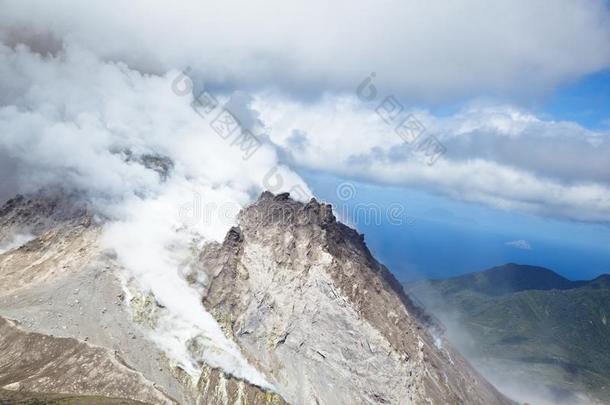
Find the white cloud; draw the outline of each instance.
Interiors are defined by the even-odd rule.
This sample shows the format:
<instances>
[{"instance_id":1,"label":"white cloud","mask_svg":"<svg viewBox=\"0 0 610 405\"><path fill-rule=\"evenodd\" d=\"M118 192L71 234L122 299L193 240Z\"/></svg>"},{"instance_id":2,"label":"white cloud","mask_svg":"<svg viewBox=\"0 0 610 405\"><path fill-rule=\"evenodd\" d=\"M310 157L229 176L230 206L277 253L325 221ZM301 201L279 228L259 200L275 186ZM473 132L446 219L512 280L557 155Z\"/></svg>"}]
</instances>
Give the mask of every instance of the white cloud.
<instances>
[{"instance_id":1,"label":"white cloud","mask_svg":"<svg viewBox=\"0 0 610 405\"><path fill-rule=\"evenodd\" d=\"M472 106L451 116L437 117L424 110L412 111L427 129L422 137L433 135L445 145L447 152L431 167L408 145L375 112L376 103L366 104L354 97L327 97L318 103L305 103L279 99L271 95L258 96L254 106L267 126L271 139L286 149L289 160L298 165L381 183L420 187L466 201L478 202L500 208L584 221L606 221L610 216L610 161L606 158L610 152L610 135L586 130L573 123L546 121L511 106L480 107ZM297 133L300 147L294 150L293 141Z\"/></svg>"},{"instance_id":2,"label":"white cloud","mask_svg":"<svg viewBox=\"0 0 610 405\"><path fill-rule=\"evenodd\" d=\"M125 132L138 141L129 145L143 153L154 150L176 158L185 177L203 179L213 184L233 183L242 165L227 165L226 155L239 160L238 152L216 137L195 137L203 124L193 120L185 98L177 102L167 88L168 70L189 65L196 80L224 97L233 89L253 90L261 117L273 141L292 155L291 163L385 183L419 186L468 201L482 202L498 207L588 221L607 221L610 177L608 134L591 132L573 123L547 121L517 108L476 103L449 117L436 117L424 109L414 111L431 133L449 149L444 160L431 167L420 164L385 123L374 114L375 103L364 103L348 95L371 69L376 71L377 102L387 94L404 94L398 99L407 102L424 94L442 99L471 94L516 92L532 94L608 65L610 52L603 52L610 36L609 14L603 1L542 1L524 3L461 1L441 6L419 1L361 5L272 2L255 3L231 1L222 3L133 1L127 13L123 4L94 5L68 0L51 3L24 0L6 6L0 18L0 38L7 43L25 42L39 50L57 54L56 63L38 63L41 57L22 50L3 49L1 104L9 106L3 110L7 131L2 142L27 153L15 161L11 153L1 164L19 167L16 173L28 181L4 181L3 190L40 186L57 177L100 194L154 189L155 174L137 165L126 165L114 154L96 154L97 149L126 147ZM264 148L256 159L264 169L247 170L237 182L239 190L249 190L276 163L273 148ZM74 144L98 132L93 151L82 151ZM49 158L50 152L73 151L63 161ZM29 104L46 98L46 108L31 108ZM300 184L300 180L287 172L286 183ZM295 102L305 93L322 98ZM99 103L97 99L122 99L122 103ZM157 76L144 75L130 68L161 74ZM158 114L140 114L150 108ZM83 68L72 67L77 59Z\"/></svg>"},{"instance_id":3,"label":"white cloud","mask_svg":"<svg viewBox=\"0 0 610 405\"><path fill-rule=\"evenodd\" d=\"M525 250L532 250L532 247L528 241L524 240L516 240L514 241L510 241L505 243L505 245L513 247L518 249Z\"/></svg>"},{"instance_id":4,"label":"white cloud","mask_svg":"<svg viewBox=\"0 0 610 405\"><path fill-rule=\"evenodd\" d=\"M531 96L551 90L554 86L609 66L610 17L604 0L544 0L515 2L510 0L464 0L438 3L420 0L390 0L382 3L363 1L291 1L269 0L254 2L239 0L221 1L187 1L133 0L127 3L117 0L95 3L76 0L46 1L23 0L16 2L4 2L0 20L0 33L6 42L28 41L41 49L53 49L58 45L46 36L49 32L62 41L79 44L103 58L121 61L145 71L161 73L174 68L192 67L206 84L232 89L255 90L264 87L279 88L293 94L319 95L325 92L352 92L363 77L373 71L377 73L376 84L381 92L400 94L402 99L432 101L483 94Z\"/></svg>"}]
</instances>

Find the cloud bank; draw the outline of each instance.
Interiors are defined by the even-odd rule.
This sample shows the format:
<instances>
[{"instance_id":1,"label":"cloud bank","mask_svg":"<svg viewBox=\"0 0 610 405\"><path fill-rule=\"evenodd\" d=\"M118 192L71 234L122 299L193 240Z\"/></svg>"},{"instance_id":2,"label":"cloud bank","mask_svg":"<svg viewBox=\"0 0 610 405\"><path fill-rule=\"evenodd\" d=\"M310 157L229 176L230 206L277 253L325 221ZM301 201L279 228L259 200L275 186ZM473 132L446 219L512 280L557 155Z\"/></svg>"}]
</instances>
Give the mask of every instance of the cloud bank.
<instances>
[{"instance_id":1,"label":"cloud bank","mask_svg":"<svg viewBox=\"0 0 610 405\"><path fill-rule=\"evenodd\" d=\"M492 95L529 96L547 92L558 85L604 68L610 64L610 15L603 0L572 0L498 1L466 0L438 3L421 0L372 2L360 1L292 1L268 0L256 2L233 0L218 2L179 1L173 2L133 0L128 3L116 0L99 3L65 0L50 2L24 0L1 3L0 24L5 42L31 42L41 49L57 47L57 41L80 44L105 60L119 60L140 71L162 73L171 69L192 66L203 81L211 86L254 91L264 88L276 88L288 93L315 96L328 92L351 92L363 76L376 71L382 91L399 94L402 99L434 101L485 94Z\"/></svg>"},{"instance_id":2,"label":"cloud bank","mask_svg":"<svg viewBox=\"0 0 610 405\"><path fill-rule=\"evenodd\" d=\"M401 116L415 116L425 128L422 137L432 135L441 142L447 151L432 166L413 153L413 146L400 137L394 124L389 125L375 109L384 99L378 95L377 101L366 103L351 96L328 96L316 104L282 99L262 93L253 104L268 127L270 138L284 149L287 160L299 166L380 183L419 187L462 200L486 204L501 209L514 210L578 221L607 222L610 214L610 134L588 130L574 123L545 120L531 113L510 105L469 105L453 115L436 116L426 110L405 108Z\"/></svg>"},{"instance_id":3,"label":"cloud bank","mask_svg":"<svg viewBox=\"0 0 610 405\"><path fill-rule=\"evenodd\" d=\"M503 96L517 100L543 95L564 83L610 66L610 14L603 0L540 0L524 2L463 0L441 5L420 1L390 1L377 3L257 2L232 1L217 3L186 1L171 3L135 0L129 3L129 13L118 0L95 5L71 0L50 3L26 0L1 4L0 39L16 55L8 56L18 68L2 67L5 79L0 100L6 106L29 102L23 92L31 73L41 80L56 80L50 67L39 73L27 68L17 44L25 44L39 55L66 57L63 49L87 54L94 73L96 60L108 67L105 74L112 77L112 69L124 70L142 94L137 97L115 93L134 109L148 108L141 99L163 97L154 107L174 123L129 121L121 130L126 132L131 125L147 126L148 135L137 134L142 154L154 138L162 154L181 149L178 158L200 156L217 171L207 169L205 175L221 184L226 180L224 152L233 153L220 140L199 138L188 146L173 126L185 113L168 100L175 95L145 92L138 83L144 76L151 83L187 67L197 90L204 88L226 99L235 91L245 91L255 98L252 120L264 125L271 141L279 146L282 162L380 183L420 187L458 199L578 221L606 222L610 215L608 154L610 147L607 133L589 131L574 123L551 121L508 103L469 103L452 115L435 116L428 110L409 108L448 151L434 167L425 166L374 112L376 104L389 94L411 107L418 101L453 102L481 95ZM56 142L38 145L42 150L69 149L81 137L75 133L97 131L96 115L102 107L78 94L82 81L100 89L88 72L66 71L50 94L32 94L28 97L49 97L49 104L60 102L66 105L61 127L45 116L16 114L17 126L34 133L36 125L56 132ZM105 190L129 184L129 190L137 190L142 177L155 175L136 165L117 177L118 155L103 156L76 153L60 164L72 167L65 175L75 183L89 182L89 175L96 177L94 184ZM19 172L32 170L29 165L48 167L36 181L41 184L64 170L37 156L34 134L21 138L21 148L31 148L26 163L7 154L2 165L22 166ZM373 71L376 101L365 103L355 97L356 86ZM80 166L79 160L100 159L96 166L108 168L103 175ZM78 116L73 103L88 103L94 114ZM123 148L116 136L98 147ZM3 189L13 191L21 181L3 180ZM184 174L195 179L201 171L190 166L177 168L198 172ZM245 177L262 177L260 170L246 171ZM227 169L228 173L241 170L238 164ZM275 153L273 144L261 156ZM247 96L236 104L250 104ZM122 82L116 74L111 85Z\"/></svg>"}]
</instances>

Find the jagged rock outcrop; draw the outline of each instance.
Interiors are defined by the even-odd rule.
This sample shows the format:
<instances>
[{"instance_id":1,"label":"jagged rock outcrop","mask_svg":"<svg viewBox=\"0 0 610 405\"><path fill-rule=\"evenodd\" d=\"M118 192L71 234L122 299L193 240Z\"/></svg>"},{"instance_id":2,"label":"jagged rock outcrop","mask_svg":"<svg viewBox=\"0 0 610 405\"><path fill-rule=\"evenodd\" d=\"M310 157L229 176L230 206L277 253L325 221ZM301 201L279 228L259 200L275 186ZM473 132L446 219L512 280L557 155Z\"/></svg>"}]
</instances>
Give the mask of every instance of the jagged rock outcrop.
<instances>
[{"instance_id":1,"label":"jagged rock outcrop","mask_svg":"<svg viewBox=\"0 0 610 405\"><path fill-rule=\"evenodd\" d=\"M336 221L330 206L313 201L305 204L291 200L287 194L274 195L265 191L256 203L241 212L238 226L230 230L223 244L208 244L201 255L199 264L190 278L203 293L205 306L224 327L225 332L239 343L247 358L267 375L284 399L293 404L508 404L512 402L500 394L442 339L431 336L424 324L428 321L424 313L413 305L391 273L371 256L361 234Z\"/></svg>"},{"instance_id":2,"label":"jagged rock outcrop","mask_svg":"<svg viewBox=\"0 0 610 405\"><path fill-rule=\"evenodd\" d=\"M204 366L197 387L198 396L197 401L197 405L222 405L226 404L237 405L283 405L288 404L279 395L247 383L223 372L218 369Z\"/></svg>"}]
</instances>

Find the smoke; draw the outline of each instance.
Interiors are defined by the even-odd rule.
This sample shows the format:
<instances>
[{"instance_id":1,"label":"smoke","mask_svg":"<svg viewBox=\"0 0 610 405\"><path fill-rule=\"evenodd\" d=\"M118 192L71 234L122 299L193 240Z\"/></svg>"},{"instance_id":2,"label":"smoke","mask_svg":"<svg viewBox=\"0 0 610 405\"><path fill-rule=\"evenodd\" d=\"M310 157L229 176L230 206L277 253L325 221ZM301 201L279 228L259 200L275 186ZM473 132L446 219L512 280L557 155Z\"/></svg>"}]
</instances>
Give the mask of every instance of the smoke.
<instances>
[{"instance_id":1,"label":"smoke","mask_svg":"<svg viewBox=\"0 0 610 405\"><path fill-rule=\"evenodd\" d=\"M17 234L10 235L7 239L0 242L0 255L15 248L17 248L23 245L34 238L34 236L30 234L16 233Z\"/></svg>"},{"instance_id":2,"label":"smoke","mask_svg":"<svg viewBox=\"0 0 610 405\"><path fill-rule=\"evenodd\" d=\"M479 359L472 362L485 378L504 394L520 403L540 405L595 405L600 403L592 399L585 394L567 389L557 389L537 382L537 377L531 370L527 370L526 365L518 363L506 363L495 360L491 360L488 362L483 362Z\"/></svg>"},{"instance_id":3,"label":"smoke","mask_svg":"<svg viewBox=\"0 0 610 405\"><path fill-rule=\"evenodd\" d=\"M144 74L129 68L124 63L103 61L90 52L78 46L65 44L63 49L50 53L38 53L23 45L12 47L0 44L0 86L2 97L0 112L0 162L8 183L2 187L2 200L17 192L30 193L43 188L60 187L67 192L76 191L89 202L97 214L107 220L102 241L105 246L114 250L125 269L124 277L143 291L152 293L167 312L152 336L181 367L196 377L198 361L202 360L261 386L270 387L266 380L243 358L235 344L227 340L217 323L202 307L201 298L186 282L178 271L181 263L192 255L193 243L222 239L235 218L236 210L228 217L212 216L205 221L181 217L182 208L196 196L210 202L240 207L250 202L264 187L263 180L270 170L277 170L285 181L276 188L298 185L302 190L309 190L299 177L279 164L274 147L262 139L260 147L246 160L241 148L222 138L192 107L193 93L176 94L173 85L180 72L172 71L159 75ZM232 108L236 117L253 129L258 122L244 95L218 94L218 99ZM199 359L186 349L187 342L195 338L205 343Z\"/></svg>"}]
</instances>

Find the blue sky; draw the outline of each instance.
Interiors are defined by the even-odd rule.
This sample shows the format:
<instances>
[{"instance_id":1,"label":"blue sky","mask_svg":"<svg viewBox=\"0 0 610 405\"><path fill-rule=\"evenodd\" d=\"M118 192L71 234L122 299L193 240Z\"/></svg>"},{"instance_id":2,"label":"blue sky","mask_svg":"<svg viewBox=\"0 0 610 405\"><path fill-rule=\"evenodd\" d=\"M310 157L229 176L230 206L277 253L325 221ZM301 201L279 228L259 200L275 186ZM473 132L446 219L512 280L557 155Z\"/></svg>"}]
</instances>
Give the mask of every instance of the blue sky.
<instances>
[{"instance_id":1,"label":"blue sky","mask_svg":"<svg viewBox=\"0 0 610 405\"><path fill-rule=\"evenodd\" d=\"M561 87L545 100L541 108L543 113L547 114L555 120L561 120L574 121L588 128L595 130L610 130L610 70L606 70L595 74L589 75L584 77L572 84Z\"/></svg>"},{"instance_id":2,"label":"blue sky","mask_svg":"<svg viewBox=\"0 0 610 405\"><path fill-rule=\"evenodd\" d=\"M526 106L540 116L550 120L575 122L586 128L593 130L606 131L610 130L610 70L603 70L598 72L574 79L551 90L533 97L520 98L515 101ZM454 102L427 106L436 114L440 116L452 115L461 109L468 99L461 99Z\"/></svg>"}]
</instances>

